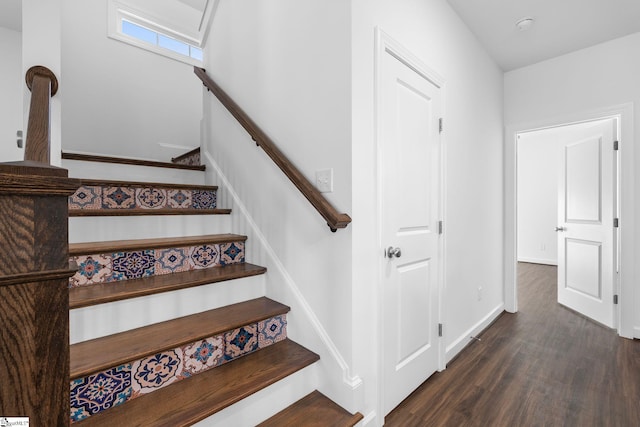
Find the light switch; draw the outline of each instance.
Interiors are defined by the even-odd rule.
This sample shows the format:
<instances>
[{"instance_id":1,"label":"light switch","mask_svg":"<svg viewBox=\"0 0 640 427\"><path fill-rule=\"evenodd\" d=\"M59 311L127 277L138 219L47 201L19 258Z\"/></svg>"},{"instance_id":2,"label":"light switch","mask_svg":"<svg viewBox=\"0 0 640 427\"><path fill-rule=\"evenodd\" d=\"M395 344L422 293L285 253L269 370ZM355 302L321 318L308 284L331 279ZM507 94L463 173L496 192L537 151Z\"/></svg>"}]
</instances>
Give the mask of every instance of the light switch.
<instances>
[{"instance_id":1,"label":"light switch","mask_svg":"<svg viewBox=\"0 0 640 427\"><path fill-rule=\"evenodd\" d=\"M333 169L327 169L323 170L316 171L316 185L319 191L324 193L329 192L333 192Z\"/></svg>"}]
</instances>

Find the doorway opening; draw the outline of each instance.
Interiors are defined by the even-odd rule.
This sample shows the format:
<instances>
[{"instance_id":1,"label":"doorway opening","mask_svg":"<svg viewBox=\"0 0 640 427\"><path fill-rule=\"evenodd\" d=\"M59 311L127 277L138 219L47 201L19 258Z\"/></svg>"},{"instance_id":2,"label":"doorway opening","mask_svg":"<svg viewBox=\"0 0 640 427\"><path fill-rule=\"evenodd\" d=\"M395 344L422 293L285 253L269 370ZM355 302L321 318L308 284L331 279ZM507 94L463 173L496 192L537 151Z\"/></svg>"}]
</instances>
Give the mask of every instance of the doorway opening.
<instances>
[{"instance_id":1,"label":"doorway opening","mask_svg":"<svg viewBox=\"0 0 640 427\"><path fill-rule=\"evenodd\" d=\"M619 268L618 220L619 216L619 170L618 149L620 130L620 117L607 117L545 128L523 131L516 133L516 254L517 268L526 267L523 263L547 265L552 270L556 271L558 303L610 328L617 328L619 316L616 306L619 286L618 278Z\"/></svg>"}]
</instances>

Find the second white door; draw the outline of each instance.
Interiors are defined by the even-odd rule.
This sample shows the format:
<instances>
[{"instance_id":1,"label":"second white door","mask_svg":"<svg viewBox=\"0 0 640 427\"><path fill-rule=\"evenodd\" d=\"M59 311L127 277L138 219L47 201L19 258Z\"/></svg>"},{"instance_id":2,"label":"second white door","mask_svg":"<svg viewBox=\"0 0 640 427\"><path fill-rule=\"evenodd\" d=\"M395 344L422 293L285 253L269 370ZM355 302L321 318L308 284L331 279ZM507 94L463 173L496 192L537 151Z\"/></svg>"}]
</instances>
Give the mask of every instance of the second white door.
<instances>
[{"instance_id":1,"label":"second white door","mask_svg":"<svg viewBox=\"0 0 640 427\"><path fill-rule=\"evenodd\" d=\"M615 327L614 304L614 289L616 282L616 229L614 225L616 206L616 158L614 148L617 124L614 118L597 122L574 133L570 141L563 143L559 174L558 217L558 302L608 327Z\"/></svg>"},{"instance_id":2,"label":"second white door","mask_svg":"<svg viewBox=\"0 0 640 427\"><path fill-rule=\"evenodd\" d=\"M440 136L439 132L440 102L440 88L424 75L392 52L385 51L381 61L380 90L380 118L381 134L380 149L382 186L381 237L384 248L383 263L384 405L385 415L389 412L438 369L439 348L438 319L440 264L440 236L437 228L440 215Z\"/></svg>"}]
</instances>

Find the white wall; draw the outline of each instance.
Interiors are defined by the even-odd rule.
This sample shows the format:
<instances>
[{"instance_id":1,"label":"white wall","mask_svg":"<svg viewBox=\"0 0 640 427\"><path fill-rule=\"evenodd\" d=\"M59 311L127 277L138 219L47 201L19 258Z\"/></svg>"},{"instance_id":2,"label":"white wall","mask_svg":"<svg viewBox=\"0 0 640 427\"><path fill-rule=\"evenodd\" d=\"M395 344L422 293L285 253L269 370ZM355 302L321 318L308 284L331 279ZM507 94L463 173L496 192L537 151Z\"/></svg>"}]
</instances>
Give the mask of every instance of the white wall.
<instances>
[{"instance_id":1,"label":"white wall","mask_svg":"<svg viewBox=\"0 0 640 427\"><path fill-rule=\"evenodd\" d=\"M54 73L60 82L61 76L61 18L61 0L22 0L22 76L24 76L29 68L36 65L41 65L46 67ZM62 108L61 95L65 89L59 88L58 93L51 99L50 106L50 163L58 167L61 163L60 155L62 144ZM23 119L24 127L27 128L31 96L27 87L23 84Z\"/></svg>"},{"instance_id":2,"label":"white wall","mask_svg":"<svg viewBox=\"0 0 640 427\"><path fill-rule=\"evenodd\" d=\"M633 188L640 188L640 174L634 172L634 165L640 164L640 149L635 149L640 143L640 111L637 106L640 101L640 85L637 80L640 75L640 33L631 35L527 67L505 73L505 124L510 127L522 124L553 120L558 117L574 116L629 103L634 103L632 123L622 123L623 129L621 152L623 180L621 214L627 213L621 220L621 239L623 247L622 263L625 270L622 278L624 291L627 282L636 295L625 292L621 297L624 311L634 316L635 334L640 337L640 304L640 293L634 280L636 259L634 252L640 241L640 237L635 228L635 213L640 207L640 200L633 192ZM623 335L631 335L627 330Z\"/></svg>"},{"instance_id":3,"label":"white wall","mask_svg":"<svg viewBox=\"0 0 640 427\"><path fill-rule=\"evenodd\" d=\"M353 225L332 235L316 213L211 96L205 97L204 147L230 184L250 219L237 214L235 231L249 233L248 260L268 263L267 294L292 305L291 336L321 353L321 391L329 391L331 397L345 397L336 388L332 357L315 340L291 286L299 290L347 365L343 388L358 387L354 372L363 377L366 391L351 393L357 401L337 400L348 408L363 411L370 422L381 424L383 418L375 412L378 401L377 348L377 291L379 256L375 215L376 209L374 115L374 28L379 25L445 78L446 168L447 191L445 220L447 261L444 318L448 356L452 356L468 342L468 335L503 308L502 272L502 73L445 1L344 1L282 0L274 2L222 0L207 43L207 71L270 136L310 179L317 169L333 167L335 175L335 192L327 196L341 210L353 215ZM477 286L485 289L479 301Z\"/></svg>"},{"instance_id":4,"label":"white wall","mask_svg":"<svg viewBox=\"0 0 640 427\"><path fill-rule=\"evenodd\" d=\"M16 131L23 129L23 108L22 47L22 36L20 32L0 27L0 126L0 162L23 160L24 153L23 149L18 148L16 142Z\"/></svg>"},{"instance_id":5,"label":"white wall","mask_svg":"<svg viewBox=\"0 0 640 427\"><path fill-rule=\"evenodd\" d=\"M63 122L63 150L129 157L164 160L198 145L200 140L200 121L202 116L201 85L191 66L112 39L107 38L107 1L62 0L62 64L61 95L64 103ZM177 145L185 148L166 149L159 144Z\"/></svg>"},{"instance_id":6,"label":"white wall","mask_svg":"<svg viewBox=\"0 0 640 427\"><path fill-rule=\"evenodd\" d=\"M518 139L517 170L517 205L518 217L517 246L518 261L553 265L557 265L557 236L554 228L557 224L558 199L558 179L559 143L557 138L547 130L520 134Z\"/></svg>"},{"instance_id":7,"label":"white wall","mask_svg":"<svg viewBox=\"0 0 640 427\"><path fill-rule=\"evenodd\" d=\"M443 317L447 358L454 356L488 320L502 311L503 298L502 253L502 117L502 73L446 1L390 0L354 0L352 11L352 90L353 226L353 244L354 330L367 331L381 320L376 316L377 304L375 284L379 282L379 265L383 261L375 214L377 207L374 105L374 33L377 25L445 79L444 98L444 114L445 178L446 188L444 221L446 266L444 274ZM365 401L360 411L380 425L383 414L375 413L380 390L375 363L376 344L369 334L361 332L354 335L356 371L364 377L366 388ZM478 286L483 288L482 299L478 298Z\"/></svg>"},{"instance_id":8,"label":"white wall","mask_svg":"<svg viewBox=\"0 0 640 427\"><path fill-rule=\"evenodd\" d=\"M342 212L351 213L350 86L350 3L342 0L282 0L265 2L261 0L222 0L213 21L205 52L207 72L275 142L308 179L314 181L315 171L332 167L334 171L334 192L325 196ZM320 389L348 407L351 384L342 384L343 375L350 376L343 368L351 363L353 333L351 323L351 226L333 233L315 210L211 94L205 93L204 148L211 161L215 161L228 181L222 193L221 206L234 208L234 231L248 234L247 260L268 266L266 295L291 306L289 334L295 340L320 353L321 379ZM334 357L321 340L319 330L327 333L338 356ZM229 195L233 190L243 205L233 204ZM219 183L213 167L209 167L211 181Z\"/></svg>"}]
</instances>

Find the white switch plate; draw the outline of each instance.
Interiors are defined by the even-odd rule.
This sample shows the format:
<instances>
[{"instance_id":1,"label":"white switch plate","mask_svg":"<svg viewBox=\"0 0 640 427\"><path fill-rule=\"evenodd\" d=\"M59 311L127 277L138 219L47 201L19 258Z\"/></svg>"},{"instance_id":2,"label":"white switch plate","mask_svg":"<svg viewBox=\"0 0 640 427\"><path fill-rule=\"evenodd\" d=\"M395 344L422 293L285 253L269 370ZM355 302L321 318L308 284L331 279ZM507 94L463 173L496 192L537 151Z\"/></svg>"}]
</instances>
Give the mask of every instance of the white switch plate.
<instances>
[{"instance_id":1,"label":"white switch plate","mask_svg":"<svg viewBox=\"0 0 640 427\"><path fill-rule=\"evenodd\" d=\"M319 191L325 193L329 192L333 192L333 169L327 169L323 170L316 171L316 185Z\"/></svg>"}]
</instances>

